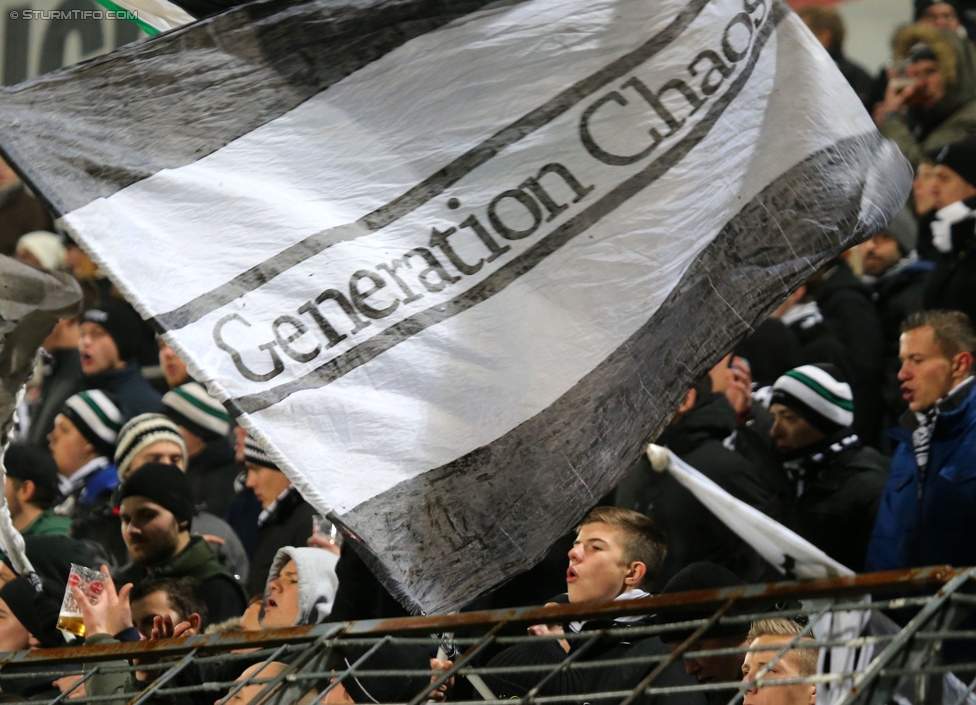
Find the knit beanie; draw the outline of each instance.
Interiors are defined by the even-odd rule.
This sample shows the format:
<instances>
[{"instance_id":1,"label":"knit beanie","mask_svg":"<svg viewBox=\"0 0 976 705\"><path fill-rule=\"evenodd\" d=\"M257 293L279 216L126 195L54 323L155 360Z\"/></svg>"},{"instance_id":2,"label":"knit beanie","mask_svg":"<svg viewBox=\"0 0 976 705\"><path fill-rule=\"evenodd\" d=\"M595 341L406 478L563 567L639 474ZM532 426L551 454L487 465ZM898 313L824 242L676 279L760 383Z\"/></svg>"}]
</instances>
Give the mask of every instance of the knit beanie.
<instances>
[{"instance_id":1,"label":"knit beanie","mask_svg":"<svg viewBox=\"0 0 976 705\"><path fill-rule=\"evenodd\" d=\"M907 207L903 207L883 231L896 241L900 251L903 256L907 255L916 247L918 228L917 222L911 212Z\"/></svg>"},{"instance_id":2,"label":"knit beanie","mask_svg":"<svg viewBox=\"0 0 976 705\"><path fill-rule=\"evenodd\" d=\"M850 427L854 419L854 408L852 390L837 367L829 364L803 365L789 371L774 382L771 404L781 404L791 409L824 434L830 435L843 428Z\"/></svg>"},{"instance_id":3,"label":"knit beanie","mask_svg":"<svg viewBox=\"0 0 976 705\"><path fill-rule=\"evenodd\" d=\"M17 242L16 248L25 250L33 256L44 270L55 271L64 269L65 261L65 248L59 236L53 233L45 231L34 231L24 234Z\"/></svg>"},{"instance_id":4,"label":"knit beanie","mask_svg":"<svg viewBox=\"0 0 976 705\"><path fill-rule=\"evenodd\" d=\"M189 382L169 391L163 396L161 413L206 442L212 441L228 435L230 431L230 417L222 405L210 396L202 385L196 382Z\"/></svg>"},{"instance_id":5,"label":"knit beanie","mask_svg":"<svg viewBox=\"0 0 976 705\"><path fill-rule=\"evenodd\" d=\"M4 455L4 464L8 477L22 481L29 480L33 482L36 488L36 500L45 499L52 502L57 496L59 488L59 476L57 464L49 453L36 446L26 443L11 443Z\"/></svg>"},{"instance_id":6,"label":"knit beanie","mask_svg":"<svg viewBox=\"0 0 976 705\"><path fill-rule=\"evenodd\" d=\"M162 463L148 462L137 469L124 480L120 486L117 499L117 507L126 497L139 496L147 498L171 512L178 521L190 521L196 513L191 483L184 473L176 466Z\"/></svg>"},{"instance_id":7,"label":"knit beanie","mask_svg":"<svg viewBox=\"0 0 976 705\"><path fill-rule=\"evenodd\" d=\"M142 320L135 310L127 303L121 300L109 298L98 305L85 311L82 316L82 322L92 322L102 327L112 338L116 346L121 360L127 361L136 356L142 333Z\"/></svg>"},{"instance_id":8,"label":"knit beanie","mask_svg":"<svg viewBox=\"0 0 976 705\"><path fill-rule=\"evenodd\" d=\"M245 447L244 451L245 461L251 463L279 471L280 469L275 462L250 434L245 438Z\"/></svg>"},{"instance_id":9,"label":"knit beanie","mask_svg":"<svg viewBox=\"0 0 976 705\"><path fill-rule=\"evenodd\" d=\"M61 412L93 446L102 455L111 457L123 422L123 416L118 407L118 401L115 396L101 390L87 390L69 397L62 408Z\"/></svg>"},{"instance_id":10,"label":"knit beanie","mask_svg":"<svg viewBox=\"0 0 976 705\"><path fill-rule=\"evenodd\" d=\"M21 576L4 584L0 590L0 597L7 605L13 615L41 644L42 648L66 647L66 641L63 635L56 627L62 600L57 595L57 586L42 578L43 592L37 592L28 578Z\"/></svg>"},{"instance_id":11,"label":"knit beanie","mask_svg":"<svg viewBox=\"0 0 976 705\"><path fill-rule=\"evenodd\" d=\"M131 464L133 458L144 449L159 441L167 441L177 444L180 448L186 461L188 454L184 439L177 426L168 417L154 413L146 413L134 417L124 425L119 433L117 447L115 453L115 462L120 480L124 478Z\"/></svg>"},{"instance_id":12,"label":"knit beanie","mask_svg":"<svg viewBox=\"0 0 976 705\"><path fill-rule=\"evenodd\" d=\"M976 186L976 135L966 137L943 147L935 157L935 164L946 166L957 174L971 186Z\"/></svg>"}]
</instances>

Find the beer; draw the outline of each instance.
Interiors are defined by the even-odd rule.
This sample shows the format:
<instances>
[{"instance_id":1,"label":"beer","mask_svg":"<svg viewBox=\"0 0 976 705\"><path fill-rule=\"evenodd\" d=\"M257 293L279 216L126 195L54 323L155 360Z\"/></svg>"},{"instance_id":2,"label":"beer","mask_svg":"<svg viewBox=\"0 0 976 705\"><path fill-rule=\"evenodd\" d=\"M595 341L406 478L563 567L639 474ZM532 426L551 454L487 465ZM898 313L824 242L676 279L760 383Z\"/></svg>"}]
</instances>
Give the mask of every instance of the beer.
<instances>
[{"instance_id":1,"label":"beer","mask_svg":"<svg viewBox=\"0 0 976 705\"><path fill-rule=\"evenodd\" d=\"M82 614L65 614L60 614L56 625L59 630L68 632L80 638L84 638L86 630Z\"/></svg>"}]
</instances>

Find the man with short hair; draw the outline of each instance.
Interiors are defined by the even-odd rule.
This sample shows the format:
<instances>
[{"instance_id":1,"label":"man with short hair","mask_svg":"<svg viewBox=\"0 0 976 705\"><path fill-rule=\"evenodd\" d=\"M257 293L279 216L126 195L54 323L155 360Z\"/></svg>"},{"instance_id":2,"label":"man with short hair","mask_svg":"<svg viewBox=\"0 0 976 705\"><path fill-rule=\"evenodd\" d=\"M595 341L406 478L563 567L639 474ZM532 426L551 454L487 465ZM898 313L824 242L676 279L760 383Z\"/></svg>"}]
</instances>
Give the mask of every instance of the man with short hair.
<instances>
[{"instance_id":1,"label":"man with short hair","mask_svg":"<svg viewBox=\"0 0 976 705\"><path fill-rule=\"evenodd\" d=\"M909 408L893 435L899 440L868 549L867 569L876 571L941 564L968 565L976 564L976 544L971 540L976 531L976 483L971 481L976 477L976 380L973 376L973 358L976 353L976 333L969 318L957 311L925 311L912 316L904 322L900 351L902 365L899 375L902 391Z\"/></svg>"},{"instance_id":2,"label":"man with short hair","mask_svg":"<svg viewBox=\"0 0 976 705\"><path fill-rule=\"evenodd\" d=\"M746 653L742 667L743 682L760 678L765 682L761 688L754 684L745 692L743 705L816 705L816 685L812 683L776 684L768 682L780 679L793 679L815 675L817 671L818 648L800 648L815 643L813 638L801 635L803 627L796 622L788 619L766 619L753 622L747 638L747 647L759 650ZM777 656L784 647L794 641L794 645L781 656Z\"/></svg>"},{"instance_id":3,"label":"man with short hair","mask_svg":"<svg viewBox=\"0 0 976 705\"><path fill-rule=\"evenodd\" d=\"M158 411L162 397L144 377L136 361L142 328L142 321L133 308L123 301L109 298L96 307L84 311L80 329L79 348L82 370L85 376L85 385L90 389L102 389L115 395L119 400L119 407L126 419L142 413Z\"/></svg>"},{"instance_id":4,"label":"man with short hair","mask_svg":"<svg viewBox=\"0 0 976 705\"><path fill-rule=\"evenodd\" d=\"M259 526L256 547L251 557L248 580L246 586L249 597L263 592L268 574L278 549L287 546L304 546L312 533L312 518L317 512L304 498L267 452L249 435L245 441L245 465L247 469L246 486L252 490L263 508L258 520Z\"/></svg>"},{"instance_id":5,"label":"man with short hair","mask_svg":"<svg viewBox=\"0 0 976 705\"><path fill-rule=\"evenodd\" d=\"M66 535L72 523L69 517L56 515L52 509L59 496L59 477L57 465L48 453L27 444L11 444L4 455L4 465L6 469L5 497L13 525L23 536L44 535Z\"/></svg>"},{"instance_id":6,"label":"man with short hair","mask_svg":"<svg viewBox=\"0 0 976 705\"><path fill-rule=\"evenodd\" d=\"M243 468L235 462L234 449L228 440L231 428L230 417L220 402L210 396L202 385L196 382L189 382L167 392L163 397L161 413L177 424L186 444L188 461L185 469L194 489L194 496L202 508L218 516L222 516L235 491L234 483Z\"/></svg>"},{"instance_id":7,"label":"man with short hair","mask_svg":"<svg viewBox=\"0 0 976 705\"><path fill-rule=\"evenodd\" d=\"M147 463L131 473L123 482L118 493L119 511L123 535L132 563L116 573L118 582L138 583L147 578L184 577L194 582L213 621L219 621L242 614L247 603L243 590L234 577L220 564L204 539L190 534L190 523L195 511L190 482L178 467L156 463Z\"/></svg>"},{"instance_id":8,"label":"man with short hair","mask_svg":"<svg viewBox=\"0 0 976 705\"><path fill-rule=\"evenodd\" d=\"M854 419L854 400L850 386L837 368L831 365L804 365L788 372L774 383L770 409L774 418L771 434L783 461L783 468L796 486L796 498L785 522L799 534L836 560L856 571L862 570L868 544L886 476L887 460L872 448L863 446L852 427Z\"/></svg>"}]
</instances>

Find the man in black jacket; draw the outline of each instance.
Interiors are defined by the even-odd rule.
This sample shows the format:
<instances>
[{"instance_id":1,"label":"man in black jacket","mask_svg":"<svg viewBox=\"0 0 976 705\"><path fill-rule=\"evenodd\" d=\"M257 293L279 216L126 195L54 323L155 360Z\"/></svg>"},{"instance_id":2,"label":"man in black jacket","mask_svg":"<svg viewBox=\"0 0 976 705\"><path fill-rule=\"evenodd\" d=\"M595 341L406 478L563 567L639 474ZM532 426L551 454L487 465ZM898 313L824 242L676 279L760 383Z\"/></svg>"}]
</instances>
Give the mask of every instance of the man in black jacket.
<instances>
[{"instance_id":1,"label":"man in black jacket","mask_svg":"<svg viewBox=\"0 0 976 705\"><path fill-rule=\"evenodd\" d=\"M190 535L190 523L195 511L191 486L184 473L174 465L151 462L143 465L126 477L119 490L118 497L122 533L132 562L115 574L116 583L132 582L136 585L147 578L188 578L195 584L212 620L217 622L243 614L247 604L243 589L234 577L219 562L203 538Z\"/></svg>"},{"instance_id":2,"label":"man in black jacket","mask_svg":"<svg viewBox=\"0 0 976 705\"><path fill-rule=\"evenodd\" d=\"M795 531L836 560L856 571L863 570L867 548L887 477L889 461L872 448L863 447L852 427L854 416L854 401L851 389L837 368L830 365L805 365L790 371L774 383L771 405L774 421L771 434L782 457L785 471L796 485L796 499L787 522Z\"/></svg>"},{"instance_id":3,"label":"man in black jacket","mask_svg":"<svg viewBox=\"0 0 976 705\"><path fill-rule=\"evenodd\" d=\"M251 559L248 580L246 586L248 594L252 596L262 593L275 555L280 548L287 546L303 547L312 533L312 520L317 511L306 502L297 489L267 453L252 437L248 436L245 442L245 465L247 469L247 487L251 488L264 509L258 519L259 529L256 547Z\"/></svg>"}]
</instances>

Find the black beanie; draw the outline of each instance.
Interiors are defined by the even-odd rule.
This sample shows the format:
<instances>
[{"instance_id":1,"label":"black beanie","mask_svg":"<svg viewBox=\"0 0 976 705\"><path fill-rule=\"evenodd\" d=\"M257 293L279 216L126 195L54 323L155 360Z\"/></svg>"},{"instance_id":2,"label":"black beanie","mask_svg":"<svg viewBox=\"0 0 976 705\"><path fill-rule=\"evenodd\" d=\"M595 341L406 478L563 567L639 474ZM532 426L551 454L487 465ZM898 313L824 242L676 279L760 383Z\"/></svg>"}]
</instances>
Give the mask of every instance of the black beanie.
<instances>
[{"instance_id":1,"label":"black beanie","mask_svg":"<svg viewBox=\"0 0 976 705\"><path fill-rule=\"evenodd\" d=\"M969 136L943 147L935 156L935 164L946 166L957 174L971 186L976 186L976 136Z\"/></svg>"},{"instance_id":2,"label":"black beanie","mask_svg":"<svg viewBox=\"0 0 976 705\"><path fill-rule=\"evenodd\" d=\"M687 566L675 574L666 584L661 591L661 595L702 590L718 590L742 586L748 584L727 568L718 564L707 562L698 562ZM749 625L745 623L738 624L715 624L703 635L709 638L745 635L749 629ZM707 619L715 612L710 608L694 607L687 611L669 615L666 621L671 622L690 620ZM695 627L679 627L660 635L663 641L683 641L695 631ZM730 616L747 611L735 604L725 615Z\"/></svg>"},{"instance_id":3,"label":"black beanie","mask_svg":"<svg viewBox=\"0 0 976 705\"><path fill-rule=\"evenodd\" d=\"M136 311L127 302L110 298L87 310L83 313L82 322L92 322L104 328L114 341L121 360L128 361L137 355L142 333L142 320Z\"/></svg>"},{"instance_id":4,"label":"black beanie","mask_svg":"<svg viewBox=\"0 0 976 705\"><path fill-rule=\"evenodd\" d=\"M37 592L28 577L18 577L0 587L0 597L7 605L14 616L41 644L43 648L66 647L66 639L56 627L63 598L57 596L57 587L42 577L43 591Z\"/></svg>"},{"instance_id":5,"label":"black beanie","mask_svg":"<svg viewBox=\"0 0 976 705\"><path fill-rule=\"evenodd\" d=\"M118 506L126 498L132 496L142 496L160 505L172 513L178 521L190 521L196 513L192 487L186 476L177 466L154 462L144 464L125 478L120 487L117 500Z\"/></svg>"},{"instance_id":6,"label":"black beanie","mask_svg":"<svg viewBox=\"0 0 976 705\"><path fill-rule=\"evenodd\" d=\"M59 475L57 465L49 453L35 446L25 443L12 443L4 455L4 464L8 477L22 481L29 480L37 487L34 502L46 508L53 503L59 492Z\"/></svg>"},{"instance_id":7,"label":"black beanie","mask_svg":"<svg viewBox=\"0 0 976 705\"><path fill-rule=\"evenodd\" d=\"M342 685L355 703L384 703L407 702L420 693L431 682L430 659L424 646L386 643L379 647L358 667L368 671L391 670L411 670L419 673L407 676L350 675L342 680ZM366 646L349 646L342 649L344 661L339 668L347 669L373 647Z\"/></svg>"},{"instance_id":8,"label":"black beanie","mask_svg":"<svg viewBox=\"0 0 976 705\"><path fill-rule=\"evenodd\" d=\"M942 4L948 4L952 6L959 18L960 14L959 7L956 0L914 0L914 20L917 22L925 11L926 10L933 5Z\"/></svg>"}]
</instances>

